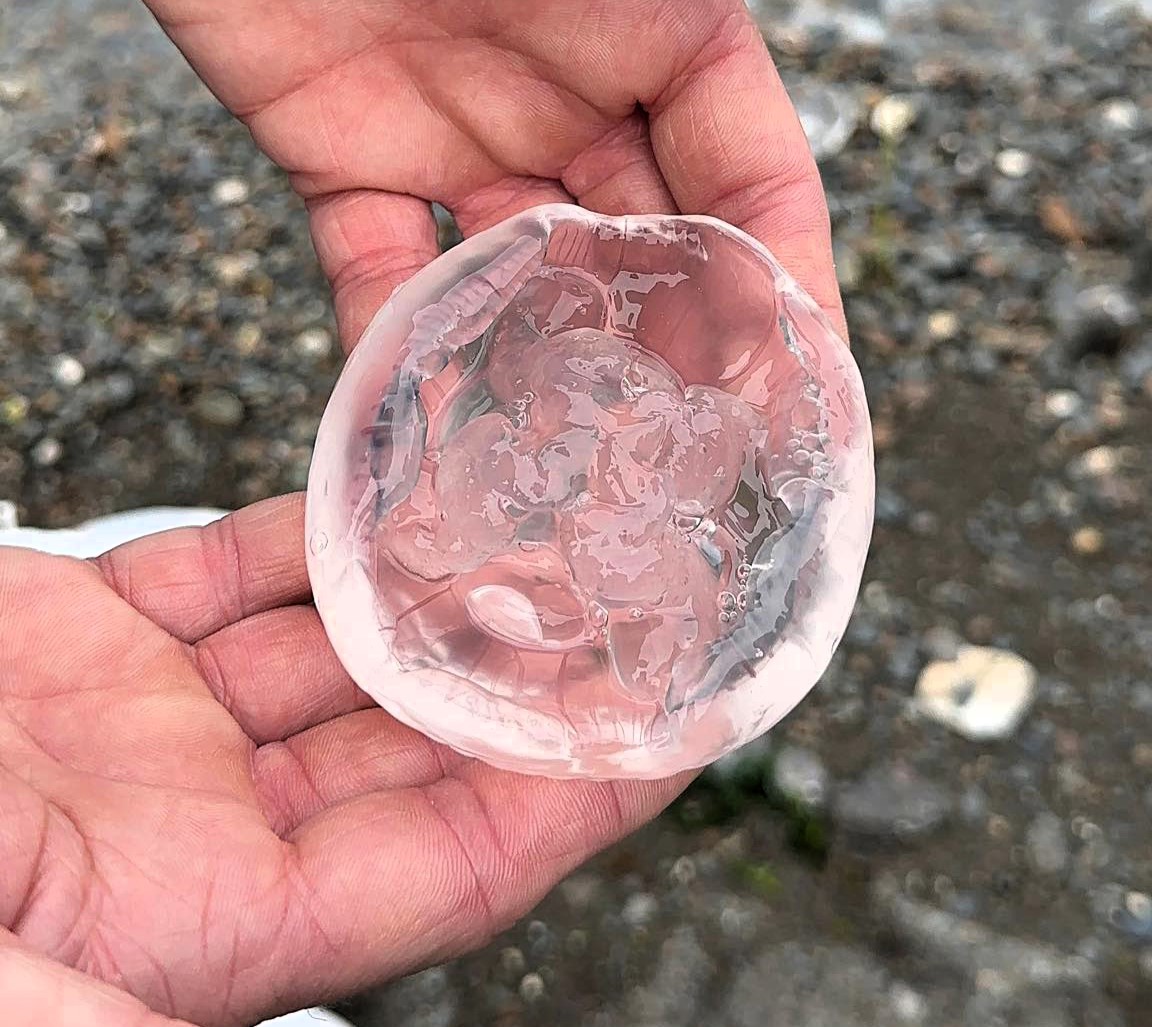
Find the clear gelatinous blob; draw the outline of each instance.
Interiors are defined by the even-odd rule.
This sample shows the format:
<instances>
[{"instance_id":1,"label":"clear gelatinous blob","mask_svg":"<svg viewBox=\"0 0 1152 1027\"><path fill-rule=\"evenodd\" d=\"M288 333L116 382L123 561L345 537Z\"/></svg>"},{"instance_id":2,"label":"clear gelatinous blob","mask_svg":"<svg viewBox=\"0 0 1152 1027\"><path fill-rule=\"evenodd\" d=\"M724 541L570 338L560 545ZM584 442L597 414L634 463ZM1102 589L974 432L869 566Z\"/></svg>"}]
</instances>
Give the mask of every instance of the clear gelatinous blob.
<instances>
[{"instance_id":1,"label":"clear gelatinous blob","mask_svg":"<svg viewBox=\"0 0 1152 1027\"><path fill-rule=\"evenodd\" d=\"M771 727L814 686L839 641L856 595L871 527L873 494L870 427L860 379L849 352L819 310L759 243L732 227L707 217L605 217L554 204L528 211L457 246L407 282L379 312L347 364L320 427L309 484L307 510L308 559L315 601L335 650L358 684L398 718L462 751L511 769L562 776L656 777L708 762Z\"/></svg>"}]
</instances>

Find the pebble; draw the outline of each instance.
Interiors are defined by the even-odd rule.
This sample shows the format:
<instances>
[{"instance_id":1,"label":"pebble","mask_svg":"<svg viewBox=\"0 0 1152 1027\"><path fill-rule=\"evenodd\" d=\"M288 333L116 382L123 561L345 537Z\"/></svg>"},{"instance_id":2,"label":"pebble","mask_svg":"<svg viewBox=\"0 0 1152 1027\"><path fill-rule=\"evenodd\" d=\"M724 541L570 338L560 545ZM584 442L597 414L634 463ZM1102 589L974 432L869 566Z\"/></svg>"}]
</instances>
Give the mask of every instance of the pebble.
<instances>
[{"instance_id":1,"label":"pebble","mask_svg":"<svg viewBox=\"0 0 1152 1027\"><path fill-rule=\"evenodd\" d=\"M919 112L918 105L908 97L892 95L882 98L872 109L869 119L869 124L873 132L882 139L891 143L899 142L907 133L917 119Z\"/></svg>"},{"instance_id":2,"label":"pebble","mask_svg":"<svg viewBox=\"0 0 1152 1027\"><path fill-rule=\"evenodd\" d=\"M938 310L929 315L926 326L929 337L935 342L943 342L955 338L959 331L960 319L955 312L948 310Z\"/></svg>"},{"instance_id":3,"label":"pebble","mask_svg":"<svg viewBox=\"0 0 1152 1027\"><path fill-rule=\"evenodd\" d=\"M682 926L675 929L662 944L654 970L648 982L632 992L628 999L628 1023L635 1026L694 1027L700 1022L699 1005L705 990L717 973L717 965L702 946L694 929L689 926Z\"/></svg>"},{"instance_id":4,"label":"pebble","mask_svg":"<svg viewBox=\"0 0 1152 1027\"><path fill-rule=\"evenodd\" d=\"M932 660L953 660L965 642L957 632L950 628L942 626L936 626L926 630L920 640L920 649Z\"/></svg>"},{"instance_id":5,"label":"pebble","mask_svg":"<svg viewBox=\"0 0 1152 1027\"><path fill-rule=\"evenodd\" d=\"M1101 121L1105 127L1114 132L1121 133L1130 133L1138 127L1140 122L1140 109L1132 100L1125 98L1116 98L1104 103L1100 109Z\"/></svg>"},{"instance_id":6,"label":"pebble","mask_svg":"<svg viewBox=\"0 0 1152 1027\"><path fill-rule=\"evenodd\" d=\"M1057 816L1049 812L1045 812L1038 815L1028 827L1025 838L1025 842L1031 864L1040 873L1054 875L1061 874L1067 870L1070 860L1068 833L1063 821Z\"/></svg>"},{"instance_id":7,"label":"pebble","mask_svg":"<svg viewBox=\"0 0 1152 1027\"><path fill-rule=\"evenodd\" d=\"M519 983L518 991L521 998L528 1003L538 1002L544 995L546 990L544 981L539 973L532 972L525 975Z\"/></svg>"},{"instance_id":8,"label":"pebble","mask_svg":"<svg viewBox=\"0 0 1152 1027\"><path fill-rule=\"evenodd\" d=\"M785 745L778 752L773 762L773 785L785 797L810 808L819 809L823 807L827 799L829 780L828 772L820 758L814 751L799 746Z\"/></svg>"},{"instance_id":9,"label":"pebble","mask_svg":"<svg viewBox=\"0 0 1152 1027\"><path fill-rule=\"evenodd\" d=\"M323 357L330 353L332 346L332 336L325 328L311 328L299 333L294 342L294 347L300 355L308 357Z\"/></svg>"},{"instance_id":10,"label":"pebble","mask_svg":"<svg viewBox=\"0 0 1152 1027\"><path fill-rule=\"evenodd\" d=\"M1097 555L1104 549L1104 535L1099 529L1091 526L1085 526L1076 530L1071 537L1071 547L1079 555Z\"/></svg>"},{"instance_id":11,"label":"pebble","mask_svg":"<svg viewBox=\"0 0 1152 1027\"><path fill-rule=\"evenodd\" d=\"M63 387L72 388L82 383L85 377L85 369L79 360L69 355L58 355L52 363L52 376L55 382Z\"/></svg>"},{"instance_id":12,"label":"pebble","mask_svg":"<svg viewBox=\"0 0 1152 1027\"><path fill-rule=\"evenodd\" d=\"M883 874L873 887L872 898L877 914L914 951L966 974L980 989L997 990L1001 995L1009 996L1033 990L1042 991L1085 989L1094 986L1098 975L1092 964L1083 957L1065 954L1053 946L1027 941L998 933L977 922L954 915L930 903L908 897L895 877Z\"/></svg>"},{"instance_id":13,"label":"pebble","mask_svg":"<svg viewBox=\"0 0 1152 1027\"><path fill-rule=\"evenodd\" d=\"M220 427L235 427L243 421L245 412L242 401L232 393L222 389L214 389L201 394L194 402L194 411L206 423Z\"/></svg>"},{"instance_id":14,"label":"pebble","mask_svg":"<svg viewBox=\"0 0 1152 1027\"><path fill-rule=\"evenodd\" d=\"M1141 316L1138 300L1128 288L1116 283L1103 283L1084 288L1078 288L1068 280L1059 280L1054 287L1051 302L1053 316L1059 336L1077 354L1092 352L1110 354L1119 350L1140 322Z\"/></svg>"},{"instance_id":15,"label":"pebble","mask_svg":"<svg viewBox=\"0 0 1152 1027\"><path fill-rule=\"evenodd\" d=\"M213 271L217 279L226 286L233 286L238 284L248 277L259 265L259 259L255 253L247 252L239 254L226 254L218 256L213 260Z\"/></svg>"},{"instance_id":16,"label":"pebble","mask_svg":"<svg viewBox=\"0 0 1152 1027\"><path fill-rule=\"evenodd\" d=\"M1141 972L1147 980L1152 981L1152 946L1141 950L1138 961Z\"/></svg>"},{"instance_id":17,"label":"pebble","mask_svg":"<svg viewBox=\"0 0 1152 1027\"><path fill-rule=\"evenodd\" d=\"M865 835L898 838L913 838L930 834L946 821L953 809L953 803L949 795L940 788L918 776L909 768L897 765L886 765L867 772L860 780L841 789L835 797L832 809L834 820L842 827Z\"/></svg>"},{"instance_id":18,"label":"pebble","mask_svg":"<svg viewBox=\"0 0 1152 1027\"><path fill-rule=\"evenodd\" d=\"M1045 411L1051 417L1062 420L1075 416L1083 409L1084 403L1078 393L1070 390L1055 390L1045 395Z\"/></svg>"},{"instance_id":19,"label":"pebble","mask_svg":"<svg viewBox=\"0 0 1152 1027\"><path fill-rule=\"evenodd\" d=\"M248 200L250 193L249 184L243 179L234 177L222 179L215 183L212 189L212 201L219 206L233 206L242 204Z\"/></svg>"},{"instance_id":20,"label":"pebble","mask_svg":"<svg viewBox=\"0 0 1152 1027\"><path fill-rule=\"evenodd\" d=\"M894 983L885 967L868 952L842 945L808 947L791 941L766 948L738 973L726 993L725 1020L707 1019L708 1023L723 1022L732 1027L874 1027L896 1023L917 1023L916 1018L904 1019L906 1015L919 1013L924 999L909 998L910 987Z\"/></svg>"},{"instance_id":21,"label":"pebble","mask_svg":"<svg viewBox=\"0 0 1152 1027\"><path fill-rule=\"evenodd\" d=\"M1031 155L1024 151L1017 149L1007 149L1002 151L997 155L995 163L998 171L1005 177L1013 179L1020 179L1026 177L1032 169L1033 163Z\"/></svg>"},{"instance_id":22,"label":"pebble","mask_svg":"<svg viewBox=\"0 0 1152 1027\"><path fill-rule=\"evenodd\" d=\"M642 892L631 895L627 899L622 910L621 915L624 922L635 928L647 926L653 921L659 910L659 903L655 896L650 893Z\"/></svg>"},{"instance_id":23,"label":"pebble","mask_svg":"<svg viewBox=\"0 0 1152 1027\"><path fill-rule=\"evenodd\" d=\"M62 447L59 441L51 437L45 437L39 441L33 449L31 454L33 462L39 467L51 467L58 462L62 454Z\"/></svg>"},{"instance_id":24,"label":"pebble","mask_svg":"<svg viewBox=\"0 0 1152 1027\"><path fill-rule=\"evenodd\" d=\"M16 529L19 526L17 505L10 500L0 500L0 531Z\"/></svg>"},{"instance_id":25,"label":"pebble","mask_svg":"<svg viewBox=\"0 0 1152 1027\"><path fill-rule=\"evenodd\" d=\"M814 157L819 162L834 156L842 151L856 129L860 119L861 103L856 92L845 87L827 84L812 78L806 78L793 83L789 89L789 95L803 127Z\"/></svg>"},{"instance_id":26,"label":"pebble","mask_svg":"<svg viewBox=\"0 0 1152 1027\"><path fill-rule=\"evenodd\" d=\"M1103 445L1087 450L1070 463L1070 471L1075 476L1093 478L1102 478L1115 474L1121 464L1121 456L1119 450L1114 447Z\"/></svg>"},{"instance_id":27,"label":"pebble","mask_svg":"<svg viewBox=\"0 0 1152 1027\"><path fill-rule=\"evenodd\" d=\"M986 647L966 646L961 649L954 660L930 663L921 673L916 685L915 705L923 715L954 730L971 740L992 740L1008 737L1015 731L1036 697L1037 672L1026 660L1011 651Z\"/></svg>"}]
</instances>

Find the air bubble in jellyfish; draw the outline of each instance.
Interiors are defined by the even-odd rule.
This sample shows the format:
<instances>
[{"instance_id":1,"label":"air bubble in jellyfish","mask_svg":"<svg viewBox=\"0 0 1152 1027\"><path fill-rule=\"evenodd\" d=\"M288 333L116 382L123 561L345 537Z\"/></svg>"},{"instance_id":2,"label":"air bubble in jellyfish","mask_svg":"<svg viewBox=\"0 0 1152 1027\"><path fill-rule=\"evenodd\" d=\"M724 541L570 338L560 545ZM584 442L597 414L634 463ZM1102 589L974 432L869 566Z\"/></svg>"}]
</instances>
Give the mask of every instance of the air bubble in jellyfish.
<instances>
[{"instance_id":1,"label":"air bubble in jellyfish","mask_svg":"<svg viewBox=\"0 0 1152 1027\"><path fill-rule=\"evenodd\" d=\"M459 751L508 769L556 776L657 777L705 764L772 727L817 683L842 635L858 589L871 529L874 490L870 428L861 379L847 348L812 301L759 242L719 220L692 216L605 217L563 204L527 211L456 246L403 285L376 316L347 363L319 428L307 498L308 565L316 604L334 649L358 685L398 719Z\"/></svg>"}]
</instances>

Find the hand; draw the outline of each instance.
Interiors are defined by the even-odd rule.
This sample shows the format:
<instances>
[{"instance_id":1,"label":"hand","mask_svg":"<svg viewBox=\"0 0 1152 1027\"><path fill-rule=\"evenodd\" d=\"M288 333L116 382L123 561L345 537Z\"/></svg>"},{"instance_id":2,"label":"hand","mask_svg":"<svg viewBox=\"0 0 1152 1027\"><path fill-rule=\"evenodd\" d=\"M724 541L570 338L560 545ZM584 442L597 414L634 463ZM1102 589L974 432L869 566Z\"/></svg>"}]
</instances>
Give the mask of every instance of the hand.
<instances>
[{"instance_id":1,"label":"hand","mask_svg":"<svg viewBox=\"0 0 1152 1027\"><path fill-rule=\"evenodd\" d=\"M576 202L603 213L709 213L735 224L762 240L844 330L829 241L828 216L816 164L762 40L741 0L325 0L146 0L163 26L222 101L249 126L259 146L284 169L307 202L316 249L332 283L345 346L350 347L395 286L437 255L436 231L428 200L451 209L466 236L538 202Z\"/></svg>"},{"instance_id":2,"label":"hand","mask_svg":"<svg viewBox=\"0 0 1152 1027\"><path fill-rule=\"evenodd\" d=\"M342 994L478 946L532 906L563 874L658 811L688 780L624 783L561 782L500 772L449 751L390 718L351 683L332 653L308 596L300 496L262 502L205 529L180 529L137 541L91 563L0 548L0 983L5 1025L46 1024L152 1027L171 1022L139 1005L208 1026L238 1024Z\"/></svg>"}]
</instances>

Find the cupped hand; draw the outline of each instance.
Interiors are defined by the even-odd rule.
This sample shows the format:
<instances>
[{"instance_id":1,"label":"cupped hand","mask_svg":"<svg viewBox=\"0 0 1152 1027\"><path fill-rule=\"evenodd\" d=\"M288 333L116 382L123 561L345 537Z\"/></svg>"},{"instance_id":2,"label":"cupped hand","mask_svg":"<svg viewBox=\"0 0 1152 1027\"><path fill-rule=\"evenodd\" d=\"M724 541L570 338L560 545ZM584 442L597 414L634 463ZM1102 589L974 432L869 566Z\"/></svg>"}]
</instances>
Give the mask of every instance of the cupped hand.
<instances>
[{"instance_id":1,"label":"cupped hand","mask_svg":"<svg viewBox=\"0 0 1152 1027\"><path fill-rule=\"evenodd\" d=\"M6 1025L46 1024L153 1027L174 1016L202 1025L233 1025L342 994L477 946L536 902L566 872L655 813L687 782L610 783L562 782L501 772L432 743L373 705L342 672L307 597L301 497L259 503L204 529L180 529L131 543L92 563L0 548L0 984Z\"/></svg>"},{"instance_id":2,"label":"cupped hand","mask_svg":"<svg viewBox=\"0 0 1152 1027\"><path fill-rule=\"evenodd\" d=\"M260 147L283 168L308 205L315 246L332 283L345 346L349 348L394 287L438 254L430 200L449 208L466 236L538 202L575 202L606 214L678 212L714 215L737 225L766 243L843 331L844 325L831 256L827 210L818 174L803 131L743 0L317 0L146 0L157 18L219 98L247 124Z\"/></svg>"}]
</instances>

